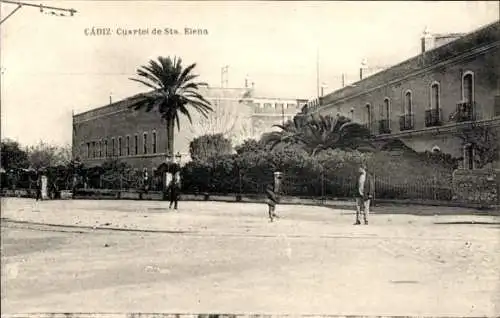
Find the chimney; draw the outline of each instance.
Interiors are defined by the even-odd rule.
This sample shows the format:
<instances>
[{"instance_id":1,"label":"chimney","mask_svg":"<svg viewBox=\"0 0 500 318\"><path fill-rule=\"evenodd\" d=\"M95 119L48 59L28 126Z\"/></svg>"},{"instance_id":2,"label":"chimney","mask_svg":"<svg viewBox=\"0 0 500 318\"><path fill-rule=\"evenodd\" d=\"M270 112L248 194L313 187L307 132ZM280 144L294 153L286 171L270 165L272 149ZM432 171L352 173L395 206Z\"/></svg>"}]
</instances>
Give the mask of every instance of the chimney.
<instances>
[{"instance_id":1,"label":"chimney","mask_svg":"<svg viewBox=\"0 0 500 318\"><path fill-rule=\"evenodd\" d=\"M245 79L245 88L248 88L248 80L249 82L248 74Z\"/></svg>"},{"instance_id":2,"label":"chimney","mask_svg":"<svg viewBox=\"0 0 500 318\"><path fill-rule=\"evenodd\" d=\"M423 33L423 35L421 39L421 52L422 54L429 50L433 49L434 47L434 38L432 34L431 35L427 28L428 27L426 27Z\"/></svg>"},{"instance_id":3,"label":"chimney","mask_svg":"<svg viewBox=\"0 0 500 318\"><path fill-rule=\"evenodd\" d=\"M365 58L361 61L361 65L359 71L360 71L359 76L360 74L360 80L364 79L363 78L363 70L366 69L367 69L368 62L366 58Z\"/></svg>"}]
</instances>

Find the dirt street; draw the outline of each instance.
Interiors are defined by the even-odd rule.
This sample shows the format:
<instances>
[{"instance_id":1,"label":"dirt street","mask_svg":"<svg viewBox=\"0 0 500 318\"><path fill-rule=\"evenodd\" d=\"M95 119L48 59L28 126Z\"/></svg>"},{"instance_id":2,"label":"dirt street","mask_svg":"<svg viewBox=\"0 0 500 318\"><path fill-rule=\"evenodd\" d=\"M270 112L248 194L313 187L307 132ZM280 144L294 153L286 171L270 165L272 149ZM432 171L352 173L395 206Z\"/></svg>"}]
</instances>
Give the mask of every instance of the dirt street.
<instances>
[{"instance_id":1,"label":"dirt street","mask_svg":"<svg viewBox=\"0 0 500 318\"><path fill-rule=\"evenodd\" d=\"M168 203L131 201L36 201L25 199L2 198L2 313L41 312L133 312L315 314L375 315L500 316L500 218L491 216L453 215L418 216L406 214L412 212L413 207L402 207L398 214L372 214L369 226L353 226L353 211L307 206L278 206L278 212L282 217L274 223L267 222L265 205L209 202L181 202L179 211L168 210Z\"/></svg>"}]
</instances>

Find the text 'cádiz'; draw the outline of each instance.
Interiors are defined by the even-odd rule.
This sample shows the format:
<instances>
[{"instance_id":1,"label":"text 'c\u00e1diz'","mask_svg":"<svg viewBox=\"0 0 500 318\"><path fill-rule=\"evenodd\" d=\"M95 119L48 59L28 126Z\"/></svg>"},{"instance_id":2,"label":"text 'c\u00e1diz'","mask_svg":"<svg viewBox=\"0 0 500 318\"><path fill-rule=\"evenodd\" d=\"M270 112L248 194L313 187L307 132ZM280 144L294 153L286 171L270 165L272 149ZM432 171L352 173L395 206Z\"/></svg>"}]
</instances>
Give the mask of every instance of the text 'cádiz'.
<instances>
[{"instance_id":1,"label":"text 'c\u00e1diz'","mask_svg":"<svg viewBox=\"0 0 500 318\"><path fill-rule=\"evenodd\" d=\"M117 28L115 29L99 27L85 28L83 33L87 36L109 36L113 35L124 36L147 36L151 35L155 36L170 35L187 35L185 36L207 35L209 34L208 30L203 28L190 28L186 27L182 29L170 28Z\"/></svg>"}]
</instances>

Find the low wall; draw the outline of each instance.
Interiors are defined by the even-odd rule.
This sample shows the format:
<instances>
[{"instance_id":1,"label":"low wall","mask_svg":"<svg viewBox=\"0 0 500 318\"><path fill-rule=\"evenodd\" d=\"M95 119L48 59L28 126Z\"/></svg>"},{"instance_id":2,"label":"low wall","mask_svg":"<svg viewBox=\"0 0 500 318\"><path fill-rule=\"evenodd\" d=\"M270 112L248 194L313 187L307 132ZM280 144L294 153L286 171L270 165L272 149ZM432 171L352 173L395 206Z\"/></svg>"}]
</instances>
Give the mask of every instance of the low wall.
<instances>
[{"instance_id":1,"label":"low wall","mask_svg":"<svg viewBox=\"0 0 500 318\"><path fill-rule=\"evenodd\" d=\"M454 171L453 176L453 185L454 201L456 201L470 204L474 204L486 207L500 204L500 198L499 194L500 190L500 171L491 169L479 170L471 170L459 169Z\"/></svg>"},{"instance_id":2,"label":"low wall","mask_svg":"<svg viewBox=\"0 0 500 318\"><path fill-rule=\"evenodd\" d=\"M146 193L135 190L113 190L88 189L84 190L78 190L74 195L69 191L61 191L61 199L79 199L102 200L145 200L158 201L167 200L164 196L162 192L150 192ZM465 200L457 200L452 201L426 200L407 200L385 199L377 199L373 202L373 206L383 206L387 204L404 206L411 205L436 206L455 207L492 210L491 209L499 210L500 204L489 204L473 202L469 202ZM306 205L334 207L340 209L355 209L355 203L353 198L324 198L288 197L282 196L280 200L280 204L289 205ZM181 194L181 201L211 201L230 202L253 203L264 203L266 196L257 194L242 195L236 194ZM4 197L35 197L35 190L3 190L0 195Z\"/></svg>"}]
</instances>

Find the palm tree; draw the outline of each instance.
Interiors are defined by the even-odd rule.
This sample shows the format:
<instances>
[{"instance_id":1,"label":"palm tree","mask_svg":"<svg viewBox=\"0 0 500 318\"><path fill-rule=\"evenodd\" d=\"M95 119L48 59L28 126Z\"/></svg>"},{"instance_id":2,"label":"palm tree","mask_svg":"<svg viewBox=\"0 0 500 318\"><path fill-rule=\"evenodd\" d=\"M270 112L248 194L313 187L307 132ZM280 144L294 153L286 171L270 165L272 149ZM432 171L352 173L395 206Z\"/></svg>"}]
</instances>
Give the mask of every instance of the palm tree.
<instances>
[{"instance_id":1,"label":"palm tree","mask_svg":"<svg viewBox=\"0 0 500 318\"><path fill-rule=\"evenodd\" d=\"M312 156L322 150L333 149L351 150L356 149L361 151L374 150L370 140L371 135L369 130L364 125L353 122L349 118L342 116L333 117L321 115L315 118L311 117L303 126L296 120L294 125L276 126L282 129L280 132L276 132L274 138L272 146L274 146L281 142L293 142L302 144Z\"/></svg>"},{"instance_id":2,"label":"palm tree","mask_svg":"<svg viewBox=\"0 0 500 318\"><path fill-rule=\"evenodd\" d=\"M156 108L166 123L167 133L167 153L171 156L174 152L174 127L176 124L179 131L180 125L179 115L181 114L187 117L192 125L192 119L188 107L188 105L200 113L207 119L209 112L213 111L210 104L198 91L199 86L205 84L192 81L199 76L191 74L196 65L195 63L183 69L182 58L158 57L158 61L150 60L149 65L140 67L137 71L138 78L129 78L132 80L143 84L153 90L146 93L140 94L135 98L130 107L135 108L136 110L144 108L148 112Z\"/></svg>"},{"instance_id":3,"label":"palm tree","mask_svg":"<svg viewBox=\"0 0 500 318\"><path fill-rule=\"evenodd\" d=\"M272 126L278 128L282 131L275 131L268 133L262 135L261 139L264 145L269 145L271 149L275 148L278 144L285 143L302 143L301 135L306 127L299 118L295 117L293 119L288 121L282 125L274 125Z\"/></svg>"}]
</instances>

